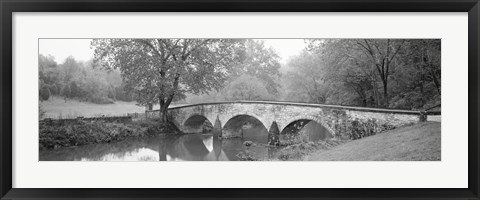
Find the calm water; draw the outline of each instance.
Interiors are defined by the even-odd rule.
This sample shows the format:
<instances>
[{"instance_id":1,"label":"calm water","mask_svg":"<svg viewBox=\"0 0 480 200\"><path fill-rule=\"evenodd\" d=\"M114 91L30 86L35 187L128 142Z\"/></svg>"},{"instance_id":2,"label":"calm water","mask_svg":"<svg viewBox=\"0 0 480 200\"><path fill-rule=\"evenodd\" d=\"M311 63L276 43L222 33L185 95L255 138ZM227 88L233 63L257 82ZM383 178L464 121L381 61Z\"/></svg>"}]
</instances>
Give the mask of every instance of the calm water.
<instances>
[{"instance_id":1,"label":"calm water","mask_svg":"<svg viewBox=\"0 0 480 200\"><path fill-rule=\"evenodd\" d=\"M167 136L161 135L153 137L130 138L119 142L114 143L87 145L75 147L63 148L52 150L40 151L39 157L40 161L232 161L239 160L238 154L247 154L252 156L257 159L268 159L273 157L278 149L274 147L266 146L268 133L266 128L262 127L253 127L243 130L243 138L218 139L211 134L193 134L177 136ZM318 141L316 126L313 126L308 132L314 133L311 138ZM256 144L247 147L244 145L244 141L252 141Z\"/></svg>"},{"instance_id":2,"label":"calm water","mask_svg":"<svg viewBox=\"0 0 480 200\"><path fill-rule=\"evenodd\" d=\"M40 151L40 161L166 161L221 161L238 160L237 154L246 151L258 158L266 158L270 149L267 146L260 144L248 147L244 146L245 139L237 138L219 140L218 138L210 134L192 134L180 136L161 136L141 138L132 138L115 143L87 145L69 148L61 148L54 150Z\"/></svg>"}]
</instances>

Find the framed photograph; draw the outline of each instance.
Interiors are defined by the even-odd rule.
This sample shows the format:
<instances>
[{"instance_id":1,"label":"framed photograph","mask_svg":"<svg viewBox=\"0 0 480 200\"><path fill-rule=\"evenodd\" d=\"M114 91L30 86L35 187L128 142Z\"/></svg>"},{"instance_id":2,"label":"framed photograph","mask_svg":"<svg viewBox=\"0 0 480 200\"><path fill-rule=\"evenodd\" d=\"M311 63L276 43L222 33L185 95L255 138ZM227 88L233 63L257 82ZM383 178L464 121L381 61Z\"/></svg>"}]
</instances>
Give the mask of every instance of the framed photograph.
<instances>
[{"instance_id":1,"label":"framed photograph","mask_svg":"<svg viewBox=\"0 0 480 200\"><path fill-rule=\"evenodd\" d=\"M110 1L4 1L0 2L2 20L1 45L2 78L0 184L1 199L196 199L227 198L244 199L355 199L359 198L408 199L430 198L479 199L478 76L479 1L422 0L405 2L360 0L331 1L213 1L209 0L147 1L114 0Z\"/></svg>"}]
</instances>

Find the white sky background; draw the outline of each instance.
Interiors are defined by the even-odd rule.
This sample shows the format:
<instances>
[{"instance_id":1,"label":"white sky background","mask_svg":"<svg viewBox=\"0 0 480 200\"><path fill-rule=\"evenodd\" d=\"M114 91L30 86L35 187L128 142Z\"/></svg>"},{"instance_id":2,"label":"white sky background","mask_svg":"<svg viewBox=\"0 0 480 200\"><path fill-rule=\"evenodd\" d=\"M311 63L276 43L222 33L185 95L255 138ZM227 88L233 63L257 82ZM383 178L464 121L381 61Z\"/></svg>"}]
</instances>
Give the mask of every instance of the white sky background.
<instances>
[{"instance_id":1,"label":"white sky background","mask_svg":"<svg viewBox=\"0 0 480 200\"><path fill-rule=\"evenodd\" d=\"M59 64L63 63L67 57L71 55L78 61L86 61L93 58L94 50L90 48L91 39L39 39L39 53L43 55L51 55L55 57L55 61ZM272 47L277 52L281 59L280 61L282 65L286 63L290 57L299 54L306 46L303 39L261 39L265 41L265 47Z\"/></svg>"},{"instance_id":2,"label":"white sky background","mask_svg":"<svg viewBox=\"0 0 480 200\"><path fill-rule=\"evenodd\" d=\"M67 57L72 56L78 61L87 61L93 58L94 50L90 48L91 39L39 39L39 53L46 56L50 55L54 57L56 62L59 64L63 63Z\"/></svg>"},{"instance_id":3,"label":"white sky background","mask_svg":"<svg viewBox=\"0 0 480 200\"><path fill-rule=\"evenodd\" d=\"M291 56L299 55L301 51L307 46L304 41L304 39L264 39L266 48L267 47L269 46L276 50L281 59L281 64L286 64L286 63Z\"/></svg>"}]
</instances>

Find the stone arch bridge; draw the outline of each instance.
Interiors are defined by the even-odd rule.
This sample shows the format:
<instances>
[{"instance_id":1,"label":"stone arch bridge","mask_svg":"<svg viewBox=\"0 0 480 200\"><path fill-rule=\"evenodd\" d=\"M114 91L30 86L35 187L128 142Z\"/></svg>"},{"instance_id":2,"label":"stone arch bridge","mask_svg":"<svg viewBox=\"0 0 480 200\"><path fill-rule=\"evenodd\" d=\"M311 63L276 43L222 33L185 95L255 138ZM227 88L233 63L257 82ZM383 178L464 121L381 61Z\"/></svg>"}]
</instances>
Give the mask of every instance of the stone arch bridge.
<instances>
[{"instance_id":1,"label":"stone arch bridge","mask_svg":"<svg viewBox=\"0 0 480 200\"><path fill-rule=\"evenodd\" d=\"M405 125L419 122L422 118L421 112L417 111L386 109L369 108L345 106L314 104L285 102L263 101L237 101L233 102L222 102L195 104L169 108L169 117L180 130L184 132L200 132L202 127L189 125L189 120L200 117L205 119L214 125L214 133L226 137L233 136L224 129L225 124L231 119L237 116L247 115L258 119L269 131L268 139L270 144L278 143L278 137L281 132L291 124L300 120L305 120L314 121L326 128L334 137L347 137L353 134L362 135L368 135ZM154 118L159 116L159 110L153 110L146 113L147 118Z\"/></svg>"}]
</instances>

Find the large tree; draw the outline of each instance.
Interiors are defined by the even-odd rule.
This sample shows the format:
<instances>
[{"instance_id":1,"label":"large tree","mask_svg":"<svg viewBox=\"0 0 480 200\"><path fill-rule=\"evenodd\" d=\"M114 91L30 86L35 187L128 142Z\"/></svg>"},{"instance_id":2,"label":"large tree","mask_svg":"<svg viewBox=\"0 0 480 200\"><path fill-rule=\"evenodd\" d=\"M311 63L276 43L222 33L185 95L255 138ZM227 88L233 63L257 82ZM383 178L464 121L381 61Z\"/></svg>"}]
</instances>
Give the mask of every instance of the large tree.
<instances>
[{"instance_id":1,"label":"large tree","mask_svg":"<svg viewBox=\"0 0 480 200\"><path fill-rule=\"evenodd\" d=\"M242 75L227 85L224 89L224 98L231 101L238 100L248 100L252 101L257 100L267 100L272 99L264 84L260 79L247 75Z\"/></svg>"},{"instance_id":2,"label":"large tree","mask_svg":"<svg viewBox=\"0 0 480 200\"><path fill-rule=\"evenodd\" d=\"M160 106L161 120L166 123L167 117L168 107L174 99L181 99L185 97L185 93L205 93L213 89L219 89L222 87L228 71L234 65L238 59L236 48L241 44L239 40L225 39L94 39L91 44L95 49L95 61L107 68L112 69L119 68L128 89L135 92L139 104L147 106L158 103Z\"/></svg>"},{"instance_id":3,"label":"large tree","mask_svg":"<svg viewBox=\"0 0 480 200\"><path fill-rule=\"evenodd\" d=\"M270 95L274 96L278 94L280 85L277 83L280 76L279 70L281 65L279 61L280 59L279 55L275 51L274 49L266 47L263 40L257 40L249 39L244 41L243 45L237 50L240 55L240 63L233 68L230 74L231 80L232 81L243 75L247 75L249 76L258 78L265 86L267 90Z\"/></svg>"},{"instance_id":4,"label":"large tree","mask_svg":"<svg viewBox=\"0 0 480 200\"><path fill-rule=\"evenodd\" d=\"M405 40L399 40L383 39L385 40L377 39L365 39L361 40L355 40L356 45L361 46L362 51L370 57L371 62L374 66L378 73L383 85L383 90L385 107L389 105L388 87L388 83L389 77L391 73L393 62L395 58L398 54L405 42Z\"/></svg>"},{"instance_id":5,"label":"large tree","mask_svg":"<svg viewBox=\"0 0 480 200\"><path fill-rule=\"evenodd\" d=\"M299 101L304 101L314 103L319 103L323 104L326 103L329 97L334 91L332 86L332 82L328 80L331 74L328 70L320 56L318 54L314 54L304 50L298 55L291 58L287 64L290 69L286 76L288 93L286 97L290 100Z\"/></svg>"},{"instance_id":6,"label":"large tree","mask_svg":"<svg viewBox=\"0 0 480 200\"><path fill-rule=\"evenodd\" d=\"M377 89L377 74L374 68L370 68L371 65L369 57L360 51L356 50L355 45L351 40L332 39L330 40L324 40L322 43L323 47L321 52L316 52L324 61L326 66L325 71L330 81L336 83L336 93L338 94L336 100L347 104L348 105L373 106L379 106L380 98ZM342 93L341 90L347 91Z\"/></svg>"},{"instance_id":7,"label":"large tree","mask_svg":"<svg viewBox=\"0 0 480 200\"><path fill-rule=\"evenodd\" d=\"M309 43L310 50L317 51L323 51L323 55L328 55L332 58L330 60L342 65L346 63L350 65L356 65L364 67L367 72L373 72L377 75L372 77L375 90L376 88L377 77L380 79L383 91L383 106L389 106L389 91L388 89L390 77L393 73L394 68L396 65L395 61L403 47L406 40L388 39L336 39L332 40L310 40Z\"/></svg>"},{"instance_id":8,"label":"large tree","mask_svg":"<svg viewBox=\"0 0 480 200\"><path fill-rule=\"evenodd\" d=\"M391 104L392 107L403 108L427 108L437 104L440 102L441 88L441 78L440 67L441 63L440 40L431 40L419 39L417 40L408 40L405 44L404 50L399 56L399 63L401 67L397 68L397 72L392 77L393 83L391 90L392 95Z\"/></svg>"}]
</instances>

